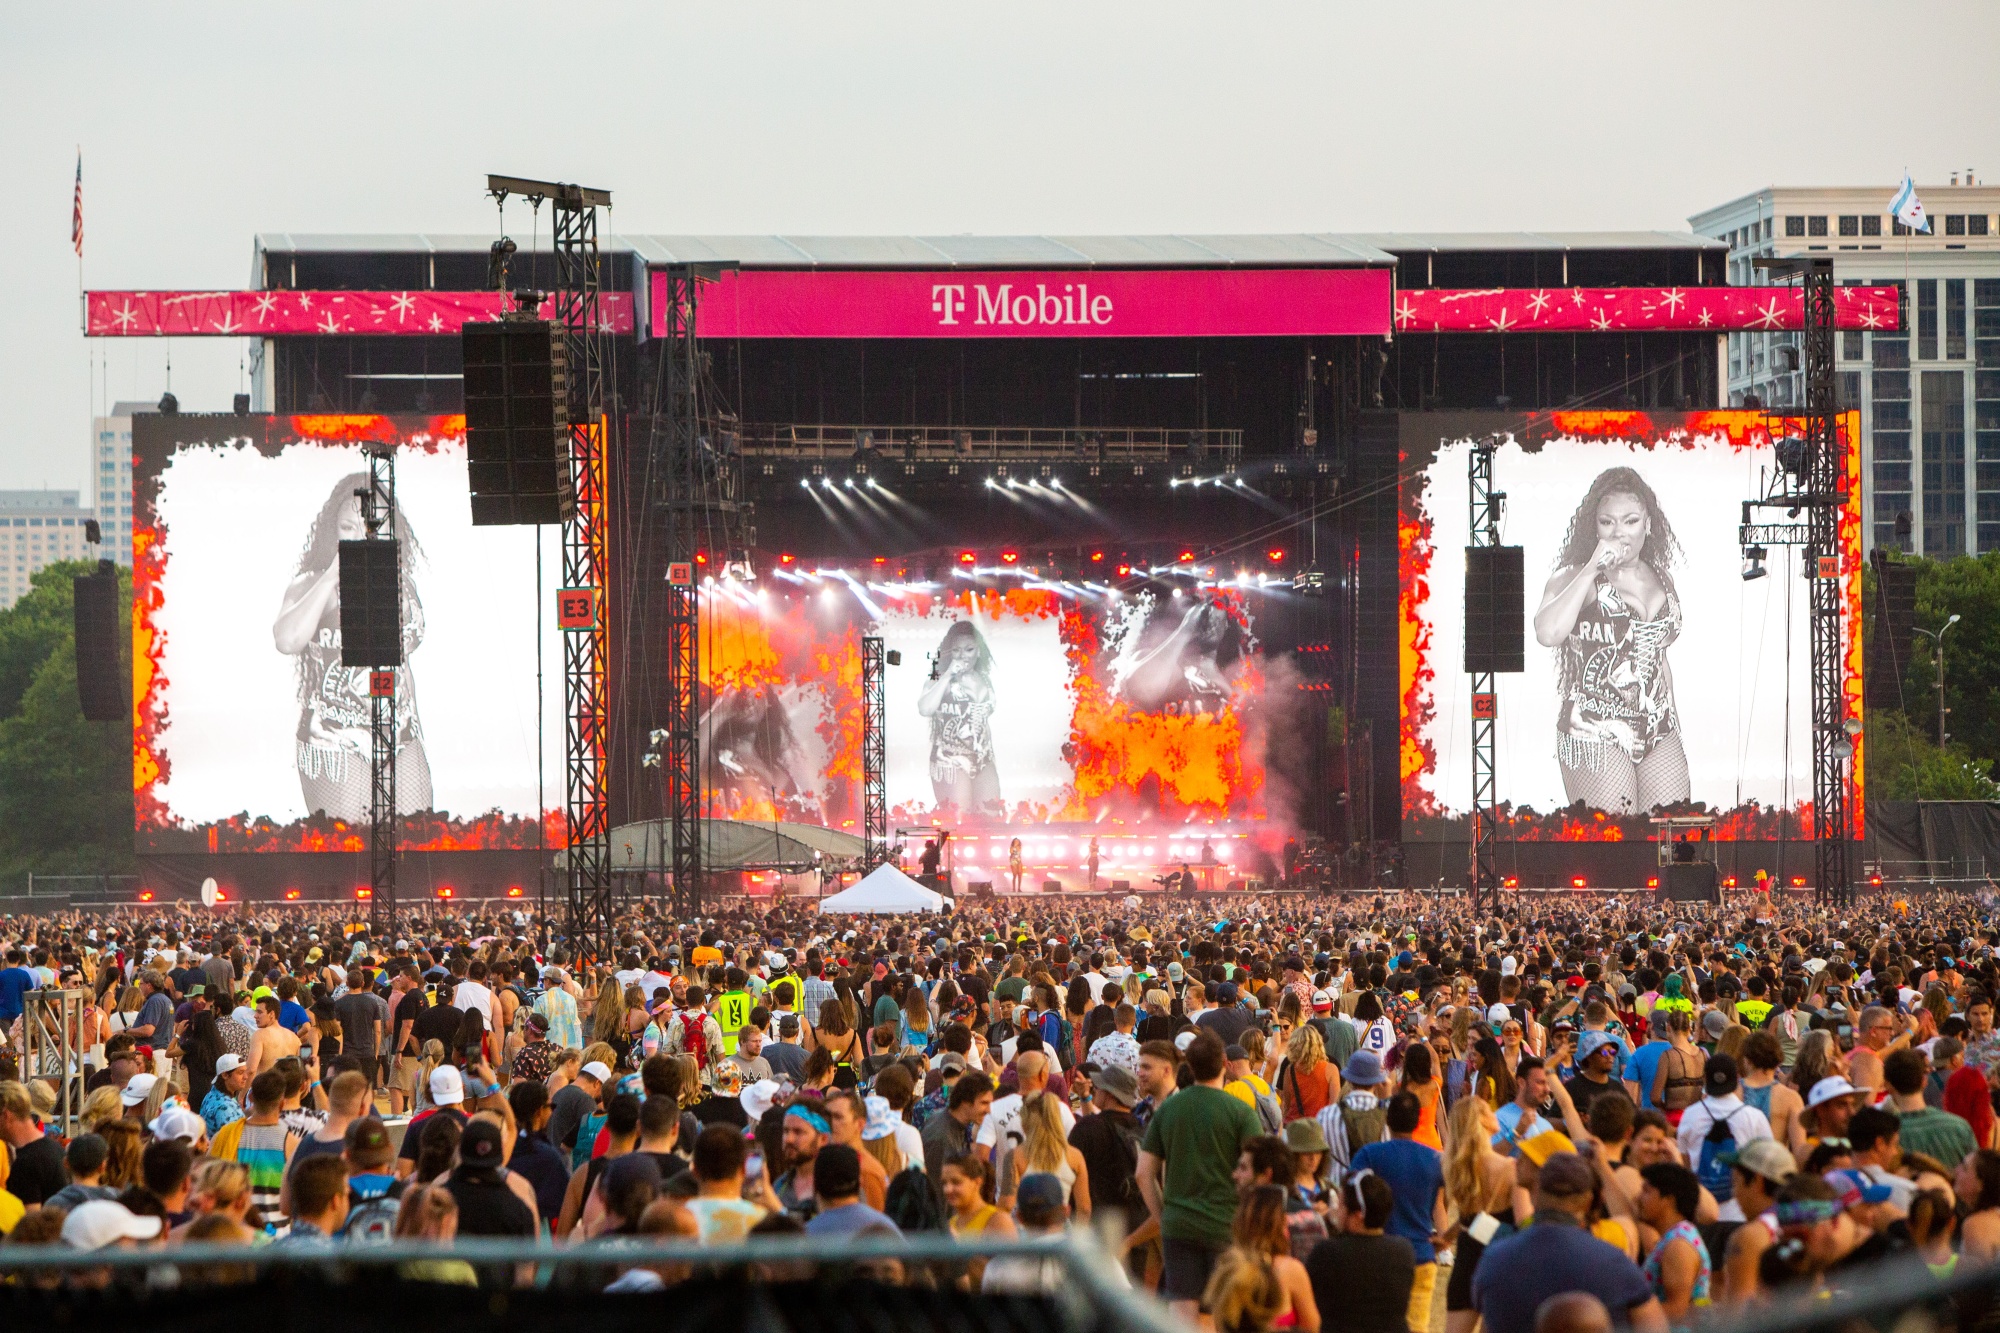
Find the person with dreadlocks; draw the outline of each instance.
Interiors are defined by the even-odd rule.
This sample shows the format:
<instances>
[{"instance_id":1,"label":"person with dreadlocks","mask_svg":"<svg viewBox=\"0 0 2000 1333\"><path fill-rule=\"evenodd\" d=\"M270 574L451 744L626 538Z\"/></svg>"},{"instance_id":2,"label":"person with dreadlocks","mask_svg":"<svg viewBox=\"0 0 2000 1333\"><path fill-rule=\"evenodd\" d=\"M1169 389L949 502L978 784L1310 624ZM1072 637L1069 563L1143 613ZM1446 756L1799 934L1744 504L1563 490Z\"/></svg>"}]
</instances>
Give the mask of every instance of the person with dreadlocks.
<instances>
[{"instance_id":1,"label":"person with dreadlocks","mask_svg":"<svg viewBox=\"0 0 2000 1333\"><path fill-rule=\"evenodd\" d=\"M1533 620L1537 641L1558 654L1557 756L1569 799L1608 813L1635 813L1690 799L1689 775L1666 651L1682 630L1682 610L1670 569L1679 547L1653 490L1634 470L1620 466L1600 472L1572 517L1562 553Z\"/></svg>"}]
</instances>

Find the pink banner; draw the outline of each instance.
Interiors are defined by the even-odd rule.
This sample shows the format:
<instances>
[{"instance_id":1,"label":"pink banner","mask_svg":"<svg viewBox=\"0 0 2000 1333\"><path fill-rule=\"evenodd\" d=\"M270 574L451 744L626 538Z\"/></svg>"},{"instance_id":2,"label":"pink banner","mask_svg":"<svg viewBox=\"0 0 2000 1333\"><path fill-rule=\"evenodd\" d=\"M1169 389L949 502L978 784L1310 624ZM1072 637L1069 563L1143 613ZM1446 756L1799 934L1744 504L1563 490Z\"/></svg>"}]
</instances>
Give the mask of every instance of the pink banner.
<instances>
[{"instance_id":1,"label":"pink banner","mask_svg":"<svg viewBox=\"0 0 2000 1333\"><path fill-rule=\"evenodd\" d=\"M86 336L440 335L457 333L465 322L493 320L514 306L511 296L490 292L266 291L162 292L94 291L86 296ZM607 293L600 295L600 326L605 333L630 334L634 328L634 300L630 293ZM552 319L555 302L545 300L539 314Z\"/></svg>"},{"instance_id":2,"label":"pink banner","mask_svg":"<svg viewBox=\"0 0 2000 1333\"><path fill-rule=\"evenodd\" d=\"M1449 332L1796 331L1803 328L1803 295L1798 288L1687 287L1681 288L1426 289L1400 291L1396 296L1395 325L1397 332ZM1899 321L1897 290L1892 287L1836 287L1835 292L1836 328L1895 331Z\"/></svg>"},{"instance_id":3,"label":"pink banner","mask_svg":"<svg viewBox=\"0 0 2000 1333\"><path fill-rule=\"evenodd\" d=\"M834 338L947 338L1382 335L1389 332L1391 275L1388 269L1234 269L987 271L752 270L729 271L699 293L698 334L709 337ZM665 275L653 274L653 323L656 336L664 332Z\"/></svg>"}]
</instances>

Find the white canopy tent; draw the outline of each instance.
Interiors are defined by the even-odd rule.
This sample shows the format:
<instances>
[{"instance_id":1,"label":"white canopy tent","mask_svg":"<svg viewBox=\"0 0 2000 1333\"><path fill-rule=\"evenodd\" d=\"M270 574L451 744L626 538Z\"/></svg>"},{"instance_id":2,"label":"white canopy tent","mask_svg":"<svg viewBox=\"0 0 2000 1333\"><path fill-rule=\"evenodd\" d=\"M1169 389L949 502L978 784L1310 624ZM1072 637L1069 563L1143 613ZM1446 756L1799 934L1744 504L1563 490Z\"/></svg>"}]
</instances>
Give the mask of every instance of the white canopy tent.
<instances>
[{"instance_id":1,"label":"white canopy tent","mask_svg":"<svg viewBox=\"0 0 2000 1333\"><path fill-rule=\"evenodd\" d=\"M892 864L884 863L847 889L820 900L819 909L822 914L853 913L907 913L944 911L948 904L942 895L919 884Z\"/></svg>"}]
</instances>

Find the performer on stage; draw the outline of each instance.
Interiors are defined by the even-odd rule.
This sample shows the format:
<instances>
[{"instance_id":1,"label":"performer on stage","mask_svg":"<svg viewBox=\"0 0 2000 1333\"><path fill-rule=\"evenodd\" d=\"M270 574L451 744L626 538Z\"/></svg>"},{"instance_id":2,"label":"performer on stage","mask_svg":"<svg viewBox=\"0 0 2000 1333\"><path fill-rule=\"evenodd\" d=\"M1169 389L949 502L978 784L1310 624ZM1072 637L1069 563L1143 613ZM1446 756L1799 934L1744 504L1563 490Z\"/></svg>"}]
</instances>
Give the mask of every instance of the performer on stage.
<instances>
[{"instance_id":1,"label":"performer on stage","mask_svg":"<svg viewBox=\"0 0 2000 1333\"><path fill-rule=\"evenodd\" d=\"M1682 629L1682 611L1670 570L1679 546L1651 488L1633 469L1615 466L1599 474L1573 515L1557 569L1547 584L1534 620L1537 642L1558 652L1557 756L1569 799L1609 813L1636 813L1690 799L1690 783L1666 651Z\"/></svg>"},{"instance_id":2,"label":"performer on stage","mask_svg":"<svg viewBox=\"0 0 2000 1333\"><path fill-rule=\"evenodd\" d=\"M925 883L930 887L942 890L938 879L944 845L951 835L947 830L938 839L926 840L923 852L920 858L920 873Z\"/></svg>"},{"instance_id":3,"label":"performer on stage","mask_svg":"<svg viewBox=\"0 0 2000 1333\"><path fill-rule=\"evenodd\" d=\"M1100 861L1100 854L1099 843L1097 837L1091 837L1089 844L1087 859L1087 886L1090 891L1096 890Z\"/></svg>"},{"instance_id":4,"label":"performer on stage","mask_svg":"<svg viewBox=\"0 0 2000 1333\"><path fill-rule=\"evenodd\" d=\"M313 524L272 630L277 651L295 657L300 714L295 739L295 760L307 811L350 821L367 820L370 809L371 706L369 695L370 668L342 666L338 542L367 537L358 491L370 488L370 474L358 471L336 483ZM399 812L420 811L432 808L431 777L415 702L410 658L424 637L423 609L411 573L422 551L399 504L394 518L399 544L400 617L404 664L396 669L396 731L393 746Z\"/></svg>"},{"instance_id":5,"label":"performer on stage","mask_svg":"<svg viewBox=\"0 0 2000 1333\"><path fill-rule=\"evenodd\" d=\"M991 655L981 635L971 621L957 621L948 628L937 653L934 679L919 697L918 712L931 722L930 773L938 805L967 814L988 814L1004 817L991 724L995 698Z\"/></svg>"},{"instance_id":6,"label":"performer on stage","mask_svg":"<svg viewBox=\"0 0 2000 1333\"><path fill-rule=\"evenodd\" d=\"M1208 839L1204 838L1199 855L1205 889L1213 893L1215 872L1218 862L1213 846Z\"/></svg>"},{"instance_id":7,"label":"performer on stage","mask_svg":"<svg viewBox=\"0 0 2000 1333\"><path fill-rule=\"evenodd\" d=\"M1015 837L1010 843L1008 855L1008 865L1014 894L1019 894L1022 890L1024 867L1021 840Z\"/></svg>"}]
</instances>

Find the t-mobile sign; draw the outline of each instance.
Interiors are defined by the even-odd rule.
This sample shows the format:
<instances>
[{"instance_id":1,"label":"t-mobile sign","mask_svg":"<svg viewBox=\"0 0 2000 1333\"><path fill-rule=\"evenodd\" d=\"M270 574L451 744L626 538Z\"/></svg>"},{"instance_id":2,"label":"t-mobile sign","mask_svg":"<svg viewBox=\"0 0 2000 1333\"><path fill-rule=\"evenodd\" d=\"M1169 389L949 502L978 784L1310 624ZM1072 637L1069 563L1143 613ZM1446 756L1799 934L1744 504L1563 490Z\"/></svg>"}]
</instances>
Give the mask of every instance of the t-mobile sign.
<instances>
[{"instance_id":1,"label":"t-mobile sign","mask_svg":"<svg viewBox=\"0 0 2000 1333\"><path fill-rule=\"evenodd\" d=\"M727 272L700 290L696 330L701 336L728 338L929 338L1385 335L1391 331L1392 278L1388 269L1231 269L991 271L860 271L751 269ZM653 274L653 331L664 334L665 274Z\"/></svg>"}]
</instances>

